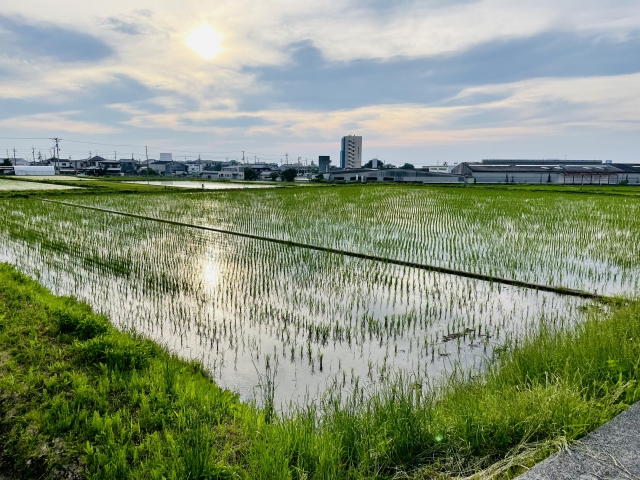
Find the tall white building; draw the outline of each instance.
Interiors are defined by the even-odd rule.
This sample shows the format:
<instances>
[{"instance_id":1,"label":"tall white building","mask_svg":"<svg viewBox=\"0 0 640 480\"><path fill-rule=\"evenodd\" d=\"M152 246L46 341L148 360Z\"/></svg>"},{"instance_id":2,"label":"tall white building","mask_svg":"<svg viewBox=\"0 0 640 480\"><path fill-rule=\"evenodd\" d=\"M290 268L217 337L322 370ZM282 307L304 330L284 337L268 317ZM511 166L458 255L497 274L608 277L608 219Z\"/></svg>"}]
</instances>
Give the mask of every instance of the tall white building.
<instances>
[{"instance_id":1,"label":"tall white building","mask_svg":"<svg viewBox=\"0 0 640 480\"><path fill-rule=\"evenodd\" d=\"M340 163L340 168L361 168L362 164L362 136L349 135L342 138L341 146Z\"/></svg>"}]
</instances>

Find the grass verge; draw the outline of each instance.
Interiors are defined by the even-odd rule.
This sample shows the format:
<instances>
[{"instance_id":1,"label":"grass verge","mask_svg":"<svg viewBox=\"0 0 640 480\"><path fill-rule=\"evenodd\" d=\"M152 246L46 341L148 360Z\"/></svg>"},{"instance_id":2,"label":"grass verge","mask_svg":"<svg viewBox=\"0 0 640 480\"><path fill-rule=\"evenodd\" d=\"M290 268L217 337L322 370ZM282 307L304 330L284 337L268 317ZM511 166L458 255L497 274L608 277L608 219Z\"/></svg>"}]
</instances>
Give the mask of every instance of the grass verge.
<instances>
[{"instance_id":1,"label":"grass verge","mask_svg":"<svg viewBox=\"0 0 640 480\"><path fill-rule=\"evenodd\" d=\"M18 478L212 479L227 478L283 479L386 478L442 479L455 477L510 478L554 451L593 430L640 398L640 304L631 301L606 313L594 306L585 323L565 333L546 326L515 348L504 350L480 378L456 373L443 382L428 384L426 379L402 378L374 393L355 386L337 388L309 406L280 416L240 402L234 395L217 387L197 363L179 360L148 340L114 330L107 320L72 298L55 296L8 265L0 264L0 458L2 468Z\"/></svg>"}]
</instances>

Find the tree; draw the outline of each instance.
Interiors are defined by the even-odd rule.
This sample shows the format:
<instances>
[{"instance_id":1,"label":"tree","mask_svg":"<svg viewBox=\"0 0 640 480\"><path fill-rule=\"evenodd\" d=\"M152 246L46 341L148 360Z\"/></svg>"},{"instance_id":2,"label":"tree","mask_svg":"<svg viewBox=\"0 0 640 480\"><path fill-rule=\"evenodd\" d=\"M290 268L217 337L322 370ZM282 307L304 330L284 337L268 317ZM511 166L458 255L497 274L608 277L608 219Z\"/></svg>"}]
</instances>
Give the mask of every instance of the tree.
<instances>
[{"instance_id":1,"label":"tree","mask_svg":"<svg viewBox=\"0 0 640 480\"><path fill-rule=\"evenodd\" d=\"M294 180L297 175L297 170L293 168L288 168L286 169L280 173L280 175L283 181L288 182L293 182Z\"/></svg>"},{"instance_id":2,"label":"tree","mask_svg":"<svg viewBox=\"0 0 640 480\"><path fill-rule=\"evenodd\" d=\"M151 168L142 168L140 171L140 175L151 176L159 175L157 174L159 173L155 170Z\"/></svg>"},{"instance_id":3,"label":"tree","mask_svg":"<svg viewBox=\"0 0 640 480\"><path fill-rule=\"evenodd\" d=\"M370 160L363 165L363 168L373 168L373 163L374 159L373 159L371 160ZM378 168L383 163L376 159L374 160L377 160L377 164Z\"/></svg>"},{"instance_id":4,"label":"tree","mask_svg":"<svg viewBox=\"0 0 640 480\"><path fill-rule=\"evenodd\" d=\"M10 159L9 158L5 158L2 163L2 166L11 166L12 164Z\"/></svg>"},{"instance_id":5,"label":"tree","mask_svg":"<svg viewBox=\"0 0 640 480\"><path fill-rule=\"evenodd\" d=\"M253 168L249 167L245 167L244 170L244 179L247 180L251 180L249 181L256 180L258 177L258 173Z\"/></svg>"},{"instance_id":6,"label":"tree","mask_svg":"<svg viewBox=\"0 0 640 480\"><path fill-rule=\"evenodd\" d=\"M276 181L280 177L280 173L276 171L271 171L269 175L271 179L271 180Z\"/></svg>"},{"instance_id":7,"label":"tree","mask_svg":"<svg viewBox=\"0 0 640 480\"><path fill-rule=\"evenodd\" d=\"M414 165L409 163L406 163L399 168L403 169L415 169Z\"/></svg>"}]
</instances>

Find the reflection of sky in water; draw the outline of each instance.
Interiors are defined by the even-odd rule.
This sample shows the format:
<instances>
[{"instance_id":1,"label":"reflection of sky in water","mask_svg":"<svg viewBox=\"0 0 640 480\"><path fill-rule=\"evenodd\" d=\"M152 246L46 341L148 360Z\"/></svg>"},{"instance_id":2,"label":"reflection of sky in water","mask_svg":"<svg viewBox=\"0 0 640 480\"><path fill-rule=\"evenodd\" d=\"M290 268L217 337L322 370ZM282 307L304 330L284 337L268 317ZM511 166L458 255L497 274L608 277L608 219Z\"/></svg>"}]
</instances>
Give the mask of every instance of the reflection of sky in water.
<instances>
[{"instance_id":1,"label":"reflection of sky in water","mask_svg":"<svg viewBox=\"0 0 640 480\"><path fill-rule=\"evenodd\" d=\"M434 376L458 363L476 369L493 347L537 324L541 316L560 322L573 322L583 300L376 262L298 249L254 240L119 217L91 213L83 220L67 223L56 220L65 230L50 235L79 240L110 261L118 260L131 266L129 276L103 270L86 263L81 249L72 254L40 250L37 243L27 244L4 237L0 259L17 265L58 294L74 295L110 317L119 328L133 327L185 357L201 359L222 386L241 393L243 398L253 398L259 374L264 372L266 354L278 359L276 401L286 403L312 397L334 378L348 386L356 376L361 383L376 382L398 370L426 372ZM47 219L39 228L51 226ZM450 335L465 332L459 339Z\"/></svg>"},{"instance_id":2,"label":"reflection of sky in water","mask_svg":"<svg viewBox=\"0 0 640 480\"><path fill-rule=\"evenodd\" d=\"M30 181L8 180L0 179L0 191L14 191L37 190L64 190L77 189L82 187L78 187L63 185L41 183Z\"/></svg>"}]
</instances>

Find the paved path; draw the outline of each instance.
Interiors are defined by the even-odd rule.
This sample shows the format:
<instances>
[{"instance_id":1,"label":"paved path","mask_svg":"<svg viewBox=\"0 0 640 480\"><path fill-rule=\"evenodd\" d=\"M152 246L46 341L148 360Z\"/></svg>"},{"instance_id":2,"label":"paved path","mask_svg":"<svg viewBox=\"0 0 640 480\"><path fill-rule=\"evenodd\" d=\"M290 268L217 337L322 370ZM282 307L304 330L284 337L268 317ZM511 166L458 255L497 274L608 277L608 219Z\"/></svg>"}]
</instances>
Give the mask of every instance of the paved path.
<instances>
[{"instance_id":1,"label":"paved path","mask_svg":"<svg viewBox=\"0 0 640 480\"><path fill-rule=\"evenodd\" d=\"M586 436L567 450L554 455L534 467L524 474L518 477L518 480L640 480L640 401L603 426Z\"/></svg>"}]
</instances>

